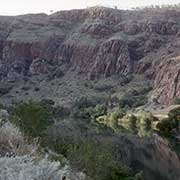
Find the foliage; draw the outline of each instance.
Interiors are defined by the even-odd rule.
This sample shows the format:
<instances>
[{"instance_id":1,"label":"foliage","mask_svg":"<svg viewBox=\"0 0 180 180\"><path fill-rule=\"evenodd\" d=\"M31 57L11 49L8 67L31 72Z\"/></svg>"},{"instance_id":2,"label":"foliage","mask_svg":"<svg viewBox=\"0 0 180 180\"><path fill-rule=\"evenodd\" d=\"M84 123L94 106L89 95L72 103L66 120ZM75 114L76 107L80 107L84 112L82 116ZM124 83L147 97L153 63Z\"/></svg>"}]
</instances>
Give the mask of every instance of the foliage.
<instances>
[{"instance_id":1,"label":"foliage","mask_svg":"<svg viewBox=\"0 0 180 180\"><path fill-rule=\"evenodd\" d=\"M0 104L0 109L4 109L5 108L3 104L1 102Z\"/></svg>"},{"instance_id":2,"label":"foliage","mask_svg":"<svg viewBox=\"0 0 180 180\"><path fill-rule=\"evenodd\" d=\"M19 128L16 127L12 124L8 122L7 122L1 126L0 129L0 146L2 150L1 150L0 154L3 155L7 153L12 153L16 155L23 155L32 154L36 153L39 147L39 146L36 140L31 141L31 143L26 139L20 131Z\"/></svg>"},{"instance_id":3,"label":"foliage","mask_svg":"<svg viewBox=\"0 0 180 180\"><path fill-rule=\"evenodd\" d=\"M158 120L151 114L153 113L147 112L141 112L141 114L137 117L138 121L138 135L141 137L147 137L151 136L152 132L152 122Z\"/></svg>"},{"instance_id":4,"label":"foliage","mask_svg":"<svg viewBox=\"0 0 180 180\"><path fill-rule=\"evenodd\" d=\"M136 116L134 115L130 115L129 118L129 128L132 133L136 134L137 132L137 122L138 120Z\"/></svg>"},{"instance_id":5,"label":"foliage","mask_svg":"<svg viewBox=\"0 0 180 180\"><path fill-rule=\"evenodd\" d=\"M80 103L81 105L76 107L72 110L71 117L77 119L83 119L87 121L91 121L96 119L99 116L101 116L107 113L107 109L105 105L98 105L100 104L93 106L93 104L89 103L86 101L84 102L84 100L82 104L82 102ZM83 105L84 104L84 107Z\"/></svg>"},{"instance_id":6,"label":"foliage","mask_svg":"<svg viewBox=\"0 0 180 180\"><path fill-rule=\"evenodd\" d=\"M151 124L154 120L155 119L153 115L151 114L153 113L147 112L142 112L138 117L140 125L142 125L146 127L147 128L151 128Z\"/></svg>"},{"instance_id":7,"label":"foliage","mask_svg":"<svg viewBox=\"0 0 180 180\"><path fill-rule=\"evenodd\" d=\"M117 119L124 117L122 116L125 116L126 113L125 110L118 108L114 110L111 114L112 120L113 118L116 122Z\"/></svg>"},{"instance_id":8,"label":"foliage","mask_svg":"<svg viewBox=\"0 0 180 180\"><path fill-rule=\"evenodd\" d=\"M30 180L34 179L43 180L51 179L54 180L58 180L63 179L64 176L68 175L68 171L69 171L67 167L61 168L60 167L60 163L58 162L52 162L45 158L42 159L37 161L32 158L33 157L27 156L17 156L13 157L1 157L0 160L0 179L3 180Z\"/></svg>"},{"instance_id":9,"label":"foliage","mask_svg":"<svg viewBox=\"0 0 180 180\"><path fill-rule=\"evenodd\" d=\"M98 105L98 99L89 100L88 98L82 98L76 102L72 108L71 118L67 116L69 123L74 123L76 124L70 124L68 131L61 132L57 123L58 132L60 133L49 134L49 129L47 132L47 128L52 122L50 121L54 115L59 110L50 107L49 105L30 101L30 102L17 105L13 111L12 121L22 129L28 135L34 137L40 137L41 145L48 150L49 149L58 154L62 154L66 158L69 160L72 167L78 170L82 170L93 179L96 180L102 179L103 180L114 180L118 179L127 180L134 180L134 174L130 171L123 168L119 161L117 161L114 151L110 143L108 146L105 142L100 143L98 139L92 137L96 131L90 131L86 128L92 127L92 125L99 116L107 115L107 109L105 105ZM111 113L111 120L116 120L124 115L124 111L117 110ZM85 131L81 129L84 119L86 124ZM76 128L79 128L78 132L76 135ZM64 130L64 126L62 125L62 126ZM102 126L99 125L98 128ZM76 123L74 122L75 119Z\"/></svg>"},{"instance_id":10,"label":"foliage","mask_svg":"<svg viewBox=\"0 0 180 180\"><path fill-rule=\"evenodd\" d=\"M122 97L119 101L119 106L120 108L124 108L128 107L129 108L133 108L141 106L146 104L147 102L147 97L144 95L139 95L137 96L126 96Z\"/></svg>"},{"instance_id":11,"label":"foliage","mask_svg":"<svg viewBox=\"0 0 180 180\"><path fill-rule=\"evenodd\" d=\"M67 159L69 159L71 163L71 166L79 170L83 170L94 180L100 180L98 179L107 180L114 180L118 179L125 180L135 180L134 175L127 169L122 167L119 163L115 158L113 151L113 150L110 145L101 144L97 140L97 142L91 139L84 138L78 137L80 138L69 137L61 138L63 137L58 137L55 139L50 138L51 140L49 140L48 144L51 144L51 148L55 150L58 154L63 153ZM64 149L62 152L62 148Z\"/></svg>"},{"instance_id":12,"label":"foliage","mask_svg":"<svg viewBox=\"0 0 180 180\"><path fill-rule=\"evenodd\" d=\"M180 107L176 108L172 110L168 113L168 115L170 119L174 119L178 121L180 121Z\"/></svg>"},{"instance_id":13,"label":"foliage","mask_svg":"<svg viewBox=\"0 0 180 180\"><path fill-rule=\"evenodd\" d=\"M149 112L141 112L141 113L136 115L132 114L127 114L121 118L119 119L118 124L119 126L117 127L121 127L121 126L127 130L123 132L128 132L133 134L137 134L141 137L150 136L152 133L152 128L151 126L153 121L158 120Z\"/></svg>"},{"instance_id":14,"label":"foliage","mask_svg":"<svg viewBox=\"0 0 180 180\"><path fill-rule=\"evenodd\" d=\"M130 108L134 108L145 105L146 104L148 99L147 97L147 93L152 90L152 87L148 84L146 85L144 85L144 86L132 89L129 89L119 101L119 104L120 108L126 108L126 107Z\"/></svg>"},{"instance_id":15,"label":"foliage","mask_svg":"<svg viewBox=\"0 0 180 180\"><path fill-rule=\"evenodd\" d=\"M132 114L126 114L125 110L123 109L116 109L106 115L101 116L96 119L98 123L103 124L111 128L116 132L124 132L128 133L137 134L141 137L150 136L152 133L152 123L153 121L157 121L157 118L152 115L152 113L148 112L142 112L136 116Z\"/></svg>"},{"instance_id":16,"label":"foliage","mask_svg":"<svg viewBox=\"0 0 180 180\"><path fill-rule=\"evenodd\" d=\"M103 104L101 103L105 100L104 99L96 97L93 97L89 98L85 96L83 96L81 97L76 99L74 103L72 108L80 109L84 108L93 107L99 104Z\"/></svg>"},{"instance_id":17,"label":"foliage","mask_svg":"<svg viewBox=\"0 0 180 180\"><path fill-rule=\"evenodd\" d=\"M169 118L165 118L167 119L164 119L157 124L157 128L160 132L161 133L164 135L169 136L171 132L171 130L172 130L174 126L173 127L171 120Z\"/></svg>"},{"instance_id":18,"label":"foliage","mask_svg":"<svg viewBox=\"0 0 180 180\"><path fill-rule=\"evenodd\" d=\"M180 103L180 98L176 98L174 102L174 104L179 105Z\"/></svg>"},{"instance_id":19,"label":"foliage","mask_svg":"<svg viewBox=\"0 0 180 180\"><path fill-rule=\"evenodd\" d=\"M100 92L110 91L113 87L114 86L106 84L102 84L101 85L97 85L93 88L97 91Z\"/></svg>"},{"instance_id":20,"label":"foliage","mask_svg":"<svg viewBox=\"0 0 180 180\"><path fill-rule=\"evenodd\" d=\"M120 128L118 124L119 119L123 118L126 114L125 110L123 109L117 108L115 109L111 112L108 113L101 116L98 116L96 119L96 120L99 124L103 124L111 128L115 131L119 129Z\"/></svg>"},{"instance_id":21,"label":"foliage","mask_svg":"<svg viewBox=\"0 0 180 180\"><path fill-rule=\"evenodd\" d=\"M48 109L48 108L40 103L30 101L26 103L22 103L18 105L14 108L12 118L11 117L12 122L18 126L21 130L29 136L36 137L41 137L44 135L45 131L49 125L51 125L53 122L51 118L52 114Z\"/></svg>"},{"instance_id":22,"label":"foliage","mask_svg":"<svg viewBox=\"0 0 180 180\"><path fill-rule=\"evenodd\" d=\"M157 128L160 132L162 134L166 136L168 136L168 137L173 135L173 131L174 133L178 133L180 129L180 107L178 108L176 108L172 110L168 113L168 118L162 120L157 124Z\"/></svg>"}]
</instances>

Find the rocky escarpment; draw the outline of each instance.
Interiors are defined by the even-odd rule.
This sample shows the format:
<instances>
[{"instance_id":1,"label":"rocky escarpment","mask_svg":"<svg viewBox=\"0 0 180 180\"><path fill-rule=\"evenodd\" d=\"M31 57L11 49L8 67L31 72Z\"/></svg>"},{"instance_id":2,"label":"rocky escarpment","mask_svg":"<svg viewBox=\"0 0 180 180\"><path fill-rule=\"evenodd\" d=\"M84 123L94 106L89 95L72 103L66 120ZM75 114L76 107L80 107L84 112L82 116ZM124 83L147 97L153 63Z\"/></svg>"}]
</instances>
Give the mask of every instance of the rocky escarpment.
<instances>
[{"instance_id":1,"label":"rocky escarpment","mask_svg":"<svg viewBox=\"0 0 180 180\"><path fill-rule=\"evenodd\" d=\"M179 36L180 27L179 24L180 11L155 11L151 13L142 11L123 11L114 9L99 7L95 7L82 10L62 11L51 15L41 14L32 15L34 14L12 17L0 17L0 77L1 81L8 81L13 82L28 77L36 75L42 75L45 77L57 78L68 71L72 71L78 73L83 73L91 79L97 78L101 76L108 77L115 74L119 76L126 76L130 74L142 74L153 82L154 80L155 88L160 88L156 85L160 76L156 67L171 71L172 69L161 68L168 65L168 61L164 60L163 56L177 57L179 45L171 47L171 45ZM171 103L173 99L180 95L176 91L173 96L165 96L166 90L172 86L171 82L164 78L166 82L166 87L162 86L163 93L156 91L158 95L158 102L167 104ZM175 67L177 71L180 68ZM179 90L176 87L175 91Z\"/></svg>"},{"instance_id":2,"label":"rocky escarpment","mask_svg":"<svg viewBox=\"0 0 180 180\"><path fill-rule=\"evenodd\" d=\"M158 95L157 96L156 98L158 99L159 103L164 103L168 104L170 100L172 103L175 98L176 97L180 97L180 57L176 57L165 61L162 61L157 69L157 73L156 77L154 81L154 87L155 89L154 96Z\"/></svg>"}]
</instances>

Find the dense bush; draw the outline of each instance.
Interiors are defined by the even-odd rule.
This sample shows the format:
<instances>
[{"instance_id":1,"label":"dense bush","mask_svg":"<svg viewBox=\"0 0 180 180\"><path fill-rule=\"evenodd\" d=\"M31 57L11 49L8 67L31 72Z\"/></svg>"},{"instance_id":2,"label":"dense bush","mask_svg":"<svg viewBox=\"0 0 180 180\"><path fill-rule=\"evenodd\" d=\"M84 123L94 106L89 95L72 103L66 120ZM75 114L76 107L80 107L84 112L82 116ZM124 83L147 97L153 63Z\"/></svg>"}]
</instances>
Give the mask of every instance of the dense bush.
<instances>
[{"instance_id":1,"label":"dense bush","mask_svg":"<svg viewBox=\"0 0 180 180\"><path fill-rule=\"evenodd\" d=\"M153 113L147 112L141 112L137 118L138 120L138 135L141 137L148 137L152 135L152 125L153 121L156 121L156 118L151 114Z\"/></svg>"},{"instance_id":2,"label":"dense bush","mask_svg":"<svg viewBox=\"0 0 180 180\"><path fill-rule=\"evenodd\" d=\"M104 84L100 85L96 85L94 88L95 90L99 92L109 91L114 87L112 85Z\"/></svg>"},{"instance_id":3,"label":"dense bush","mask_svg":"<svg viewBox=\"0 0 180 180\"><path fill-rule=\"evenodd\" d=\"M125 117L126 112L122 109L118 108L116 109L111 113L111 117L115 120L116 120L123 117L124 115Z\"/></svg>"},{"instance_id":4,"label":"dense bush","mask_svg":"<svg viewBox=\"0 0 180 180\"><path fill-rule=\"evenodd\" d=\"M82 170L94 180L135 180L134 175L127 169L122 167L120 163L115 159L115 156L113 150L110 145L101 144L100 142L85 138L66 137L57 137L56 139L52 138L50 138L48 144L51 144L51 148L55 150L55 151L59 153L63 153L67 159L69 159L71 163L71 166L77 169L78 170ZM62 146L64 150L62 152Z\"/></svg>"},{"instance_id":5,"label":"dense bush","mask_svg":"<svg viewBox=\"0 0 180 180\"><path fill-rule=\"evenodd\" d=\"M171 120L169 118L165 118L167 119L164 119L157 124L157 129L164 135L169 136L171 132L174 127L172 124Z\"/></svg>"},{"instance_id":6,"label":"dense bush","mask_svg":"<svg viewBox=\"0 0 180 180\"><path fill-rule=\"evenodd\" d=\"M180 98L176 98L174 101L174 104L179 105L180 103Z\"/></svg>"},{"instance_id":7,"label":"dense bush","mask_svg":"<svg viewBox=\"0 0 180 180\"><path fill-rule=\"evenodd\" d=\"M137 122L138 120L136 116L134 115L130 115L129 118L129 123L128 123L130 131L135 134L136 132L137 134Z\"/></svg>"},{"instance_id":8,"label":"dense bush","mask_svg":"<svg viewBox=\"0 0 180 180\"><path fill-rule=\"evenodd\" d=\"M129 108L133 108L141 106L146 104L147 102L147 97L144 95L140 95L138 96L126 96L122 97L119 101L119 106L120 108L124 108L128 107Z\"/></svg>"},{"instance_id":9,"label":"dense bush","mask_svg":"<svg viewBox=\"0 0 180 180\"><path fill-rule=\"evenodd\" d=\"M26 103L22 103L16 106L13 111L11 119L13 123L17 125L21 130L29 136L36 137L42 137L44 134L47 127L53 123L52 119L51 118L52 114L48 109L48 108L40 103L30 101Z\"/></svg>"},{"instance_id":10,"label":"dense bush","mask_svg":"<svg viewBox=\"0 0 180 180\"><path fill-rule=\"evenodd\" d=\"M166 136L172 136L174 132L175 133L179 133L180 131L180 108L176 108L172 110L168 113L168 118L162 120L157 124L157 128L160 132L162 134Z\"/></svg>"},{"instance_id":11,"label":"dense bush","mask_svg":"<svg viewBox=\"0 0 180 180\"><path fill-rule=\"evenodd\" d=\"M140 125L145 126L147 128L151 128L151 126L152 122L156 119L155 118L152 114L153 113L147 112L141 112L141 113L138 117L138 118Z\"/></svg>"},{"instance_id":12,"label":"dense bush","mask_svg":"<svg viewBox=\"0 0 180 180\"><path fill-rule=\"evenodd\" d=\"M152 90L152 87L150 86L142 86L144 87L140 87L133 89L131 89L127 91L126 96L135 96L144 95L148 93L148 92Z\"/></svg>"},{"instance_id":13,"label":"dense bush","mask_svg":"<svg viewBox=\"0 0 180 180\"><path fill-rule=\"evenodd\" d=\"M83 96L81 97L76 99L72 107L75 108L79 109L84 108L96 106L98 103L99 105L102 99L94 97L95 98L89 98L85 96Z\"/></svg>"},{"instance_id":14,"label":"dense bush","mask_svg":"<svg viewBox=\"0 0 180 180\"><path fill-rule=\"evenodd\" d=\"M98 105L98 99L90 100L86 98L81 98L72 108L72 112L70 117L66 117L66 121L57 123L57 131L54 130L56 129L55 125L48 130L47 129L52 122L51 120L55 109L46 104L33 102L24 103L17 105L14 109L12 113L12 121L17 125L28 135L32 137L40 137L41 144L46 150L50 149L57 154L61 154L70 161L71 166L79 171L80 170L84 172L88 175L94 180L115 180L119 179L126 180L135 180L134 175L128 170L123 168L119 161L117 160L111 145L107 145L103 142L99 142L99 138L94 138L98 133L97 129L102 127L97 123L95 123L96 118L107 114L107 110L106 106L102 105ZM116 119L119 117L123 116L123 112L118 112L112 113L112 118ZM51 128L54 128L53 134L49 133ZM104 137L100 132L99 137ZM69 124L66 129L65 124ZM59 127L62 126L62 129Z\"/></svg>"},{"instance_id":15,"label":"dense bush","mask_svg":"<svg viewBox=\"0 0 180 180\"><path fill-rule=\"evenodd\" d=\"M112 112L109 112L103 115L97 117L96 120L99 124L102 124L110 128L114 131L117 131L118 129L118 132L120 128L119 123L119 119L123 118L126 114L125 110L124 109L116 108L112 110L110 111Z\"/></svg>"},{"instance_id":16,"label":"dense bush","mask_svg":"<svg viewBox=\"0 0 180 180\"><path fill-rule=\"evenodd\" d=\"M142 112L135 115L133 114L127 114L119 121L119 125L123 126L127 131L125 132L129 132L135 134L136 134L141 137L151 136L153 131L152 122L158 120L149 112Z\"/></svg>"},{"instance_id":17,"label":"dense bush","mask_svg":"<svg viewBox=\"0 0 180 180\"><path fill-rule=\"evenodd\" d=\"M121 79L120 85L123 86L131 82L133 78L133 75L125 75L127 76L123 75L122 74Z\"/></svg>"},{"instance_id":18,"label":"dense bush","mask_svg":"<svg viewBox=\"0 0 180 180\"><path fill-rule=\"evenodd\" d=\"M4 106L1 102L0 105L0 109L4 109Z\"/></svg>"},{"instance_id":19,"label":"dense bush","mask_svg":"<svg viewBox=\"0 0 180 180\"><path fill-rule=\"evenodd\" d=\"M178 121L180 121L180 107L176 108L172 110L168 113L168 115L170 119L174 119Z\"/></svg>"},{"instance_id":20,"label":"dense bush","mask_svg":"<svg viewBox=\"0 0 180 180\"><path fill-rule=\"evenodd\" d=\"M78 100L80 101L76 101L76 102L72 109L71 116L72 118L77 119L83 119L87 121L95 120L98 116L102 116L102 115L106 114L107 110L106 106L104 105L97 104L99 103L98 99L96 100L89 100L85 97L82 98Z\"/></svg>"},{"instance_id":21,"label":"dense bush","mask_svg":"<svg viewBox=\"0 0 180 180\"><path fill-rule=\"evenodd\" d=\"M8 180L36 180L34 179L43 180L60 180L64 179L75 180L83 180L87 179L84 173L80 173L76 171L72 171L67 160L62 162L62 158L55 161L50 161L52 155L49 155L49 152L54 155L53 151L44 151L39 145L36 139L31 140L27 139L19 129L19 128L7 121L2 124L0 128L0 179L3 180L7 179ZM43 158L45 152L47 154L46 158ZM64 157L60 153L58 156Z\"/></svg>"}]
</instances>

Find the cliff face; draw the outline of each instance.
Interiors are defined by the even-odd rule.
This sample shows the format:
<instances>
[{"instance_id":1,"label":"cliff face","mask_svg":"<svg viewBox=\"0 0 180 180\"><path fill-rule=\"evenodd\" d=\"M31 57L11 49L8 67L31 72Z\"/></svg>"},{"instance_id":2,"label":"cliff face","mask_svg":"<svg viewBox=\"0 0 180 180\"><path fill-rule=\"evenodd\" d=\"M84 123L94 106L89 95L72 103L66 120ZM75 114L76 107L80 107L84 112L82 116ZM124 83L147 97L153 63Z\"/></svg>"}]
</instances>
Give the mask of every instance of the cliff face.
<instances>
[{"instance_id":1,"label":"cliff face","mask_svg":"<svg viewBox=\"0 0 180 180\"><path fill-rule=\"evenodd\" d=\"M173 99L179 96L178 87L165 77L160 84L159 82L166 70L170 75L173 70L173 77L178 76L179 66L175 64L170 69L167 61L162 57L167 56L174 57L178 55L179 44L172 46L170 45L178 40L180 26L178 22L180 19L180 12L176 11L156 11L151 13L143 11L124 11L99 7L81 10L63 11L52 14L53 15L40 14L32 15L34 14L12 17L0 17L0 77L2 81L17 81L27 76L40 75L58 77L62 70L64 74L70 70L76 72L85 74L90 78L97 78L100 76L107 77L113 75L143 74L146 77L154 82L154 87L157 91L158 102L167 104L171 103ZM166 90L174 88L171 95ZM180 82L177 77L175 83ZM162 85L163 81L166 85Z\"/></svg>"},{"instance_id":2,"label":"cliff face","mask_svg":"<svg viewBox=\"0 0 180 180\"><path fill-rule=\"evenodd\" d=\"M166 61L161 62L158 68L157 69L157 73L156 77L154 81L154 86L155 90L154 91L154 95L156 95L157 94L159 102L160 103L168 104L169 102L173 102L174 98L176 97L180 97L180 57L175 57L177 58L170 59Z\"/></svg>"}]
</instances>

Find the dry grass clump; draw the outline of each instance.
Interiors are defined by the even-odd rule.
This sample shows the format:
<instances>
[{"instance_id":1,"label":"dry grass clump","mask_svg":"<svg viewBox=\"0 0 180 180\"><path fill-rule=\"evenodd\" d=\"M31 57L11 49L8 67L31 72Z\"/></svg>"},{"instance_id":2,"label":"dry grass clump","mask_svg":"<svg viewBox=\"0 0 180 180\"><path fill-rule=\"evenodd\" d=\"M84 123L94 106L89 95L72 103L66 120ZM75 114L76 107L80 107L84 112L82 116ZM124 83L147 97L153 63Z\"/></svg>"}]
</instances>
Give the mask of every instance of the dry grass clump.
<instances>
[{"instance_id":1,"label":"dry grass clump","mask_svg":"<svg viewBox=\"0 0 180 180\"><path fill-rule=\"evenodd\" d=\"M33 140L30 143L28 139L24 137L22 133L20 132L19 128L15 126L11 123L9 122L5 122L0 128L0 155L2 156L8 154L19 155L32 155L36 153L39 147L37 139Z\"/></svg>"}]
</instances>

